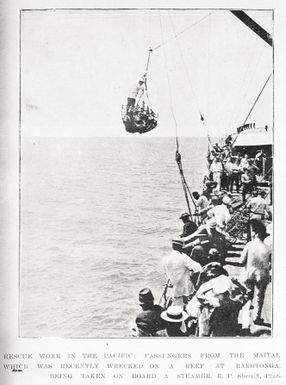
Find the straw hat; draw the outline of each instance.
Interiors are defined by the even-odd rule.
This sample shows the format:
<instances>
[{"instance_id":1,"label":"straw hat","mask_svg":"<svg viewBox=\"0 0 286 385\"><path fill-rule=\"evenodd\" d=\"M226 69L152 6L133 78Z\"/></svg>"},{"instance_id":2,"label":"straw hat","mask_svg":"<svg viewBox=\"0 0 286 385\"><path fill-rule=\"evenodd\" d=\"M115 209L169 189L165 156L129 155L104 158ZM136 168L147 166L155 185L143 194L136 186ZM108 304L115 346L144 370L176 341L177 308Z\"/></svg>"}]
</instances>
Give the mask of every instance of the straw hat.
<instances>
[{"instance_id":1,"label":"straw hat","mask_svg":"<svg viewBox=\"0 0 286 385\"><path fill-rule=\"evenodd\" d=\"M171 305L167 310L162 312L161 314L161 318L165 320L165 321L177 323L177 322L181 322L187 319L188 318L188 314L179 306L175 305Z\"/></svg>"}]
</instances>

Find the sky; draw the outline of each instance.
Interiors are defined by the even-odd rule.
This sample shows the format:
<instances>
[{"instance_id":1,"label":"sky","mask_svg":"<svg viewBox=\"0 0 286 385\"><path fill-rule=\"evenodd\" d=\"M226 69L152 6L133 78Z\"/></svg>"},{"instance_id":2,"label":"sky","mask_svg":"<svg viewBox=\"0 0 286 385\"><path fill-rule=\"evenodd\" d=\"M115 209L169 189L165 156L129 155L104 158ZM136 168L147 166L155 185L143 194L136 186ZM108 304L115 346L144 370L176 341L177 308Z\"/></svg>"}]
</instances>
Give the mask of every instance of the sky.
<instances>
[{"instance_id":1,"label":"sky","mask_svg":"<svg viewBox=\"0 0 286 385\"><path fill-rule=\"evenodd\" d=\"M153 110L159 114L158 125L154 131L144 134L151 137L174 136L177 130L179 136L205 136L207 131L213 136L221 136L235 131L236 127L243 123L263 85L272 70L272 48L227 10L47 10L47 11L22 11L21 28L21 103L23 136L81 137L100 136L136 136L126 132L121 119L121 109L126 100L130 88L145 72L149 48L160 47L152 52L148 74L149 96ZM255 122L257 126L273 126L273 79L271 78L249 119L249 123ZM271 34L273 29L271 11L248 11L249 15ZM200 112L205 120L205 127L200 121Z\"/></svg>"}]
</instances>

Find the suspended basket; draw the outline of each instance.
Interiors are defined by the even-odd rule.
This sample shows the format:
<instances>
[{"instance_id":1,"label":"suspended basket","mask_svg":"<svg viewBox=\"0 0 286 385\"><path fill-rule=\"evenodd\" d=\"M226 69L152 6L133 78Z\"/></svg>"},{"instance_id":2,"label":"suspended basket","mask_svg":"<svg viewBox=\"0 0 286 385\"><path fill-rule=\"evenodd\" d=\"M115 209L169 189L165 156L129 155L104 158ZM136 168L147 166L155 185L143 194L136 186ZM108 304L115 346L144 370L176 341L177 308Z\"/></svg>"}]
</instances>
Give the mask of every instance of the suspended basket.
<instances>
[{"instance_id":1,"label":"suspended basket","mask_svg":"<svg viewBox=\"0 0 286 385\"><path fill-rule=\"evenodd\" d=\"M158 114L154 113L150 105L148 97L146 85L144 85L143 91L137 103L133 106L127 107L127 105L122 105L122 120L124 124L126 131L130 133L140 133L140 134L148 132L154 129L157 125Z\"/></svg>"}]
</instances>

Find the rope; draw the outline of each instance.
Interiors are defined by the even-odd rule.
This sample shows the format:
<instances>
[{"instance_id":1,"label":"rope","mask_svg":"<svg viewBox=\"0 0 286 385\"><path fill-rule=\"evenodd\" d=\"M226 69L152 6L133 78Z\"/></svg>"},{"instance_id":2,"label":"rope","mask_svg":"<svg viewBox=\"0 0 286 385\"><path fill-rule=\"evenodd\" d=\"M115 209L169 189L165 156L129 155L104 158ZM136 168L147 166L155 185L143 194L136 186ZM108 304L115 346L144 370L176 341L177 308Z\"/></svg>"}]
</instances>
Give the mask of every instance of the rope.
<instances>
[{"instance_id":1,"label":"rope","mask_svg":"<svg viewBox=\"0 0 286 385\"><path fill-rule=\"evenodd\" d=\"M151 53L154 51L150 48L149 48L147 61L146 65L145 74L144 74L146 81L145 79L144 88L145 88L144 91L146 98L145 98L147 103L146 103L149 108L151 109L151 105L150 103L148 91L147 84L147 76L149 68Z\"/></svg>"},{"instance_id":2,"label":"rope","mask_svg":"<svg viewBox=\"0 0 286 385\"><path fill-rule=\"evenodd\" d=\"M211 92L210 93L211 85L211 74L210 67L211 57L210 53L211 41L211 34L212 26L211 19L209 19L208 22L208 28L207 47L207 69L208 67L207 74L207 87L208 91L207 104L207 115L209 118L210 114L210 106L211 100L210 96Z\"/></svg>"},{"instance_id":3,"label":"rope","mask_svg":"<svg viewBox=\"0 0 286 385\"><path fill-rule=\"evenodd\" d=\"M167 74L168 88L169 94L170 108L174 122L175 128L176 151L175 159L177 163L178 166L181 179L183 190L185 197L189 213L192 220L193 220L193 217L190 205L189 196L191 197L193 204L196 209L196 205L193 199L192 195L188 186L185 178L181 161L181 156L179 150L178 127L173 107L173 104L171 88L171 83L168 70L166 53L164 45L163 47L164 58L166 73ZM160 21L161 35L163 41L163 28L162 24L161 13L160 14Z\"/></svg>"},{"instance_id":4,"label":"rope","mask_svg":"<svg viewBox=\"0 0 286 385\"><path fill-rule=\"evenodd\" d=\"M247 94L251 84L253 82L254 76L257 73L262 53L261 49L257 60L255 60L255 50L253 50L247 61L245 66L243 75L241 79L240 84L238 95L234 102L231 116L229 122L228 127L235 127L235 123L240 115L242 102L245 98ZM237 107L240 106L240 108Z\"/></svg>"},{"instance_id":5,"label":"rope","mask_svg":"<svg viewBox=\"0 0 286 385\"><path fill-rule=\"evenodd\" d=\"M193 198L188 185L185 178L181 161L181 156L179 152L177 150L175 159L177 163L179 171L181 178L183 189L189 212L191 218L193 221L193 216L191 210L189 199L189 195L190 196L196 210L196 204Z\"/></svg>"},{"instance_id":6,"label":"rope","mask_svg":"<svg viewBox=\"0 0 286 385\"><path fill-rule=\"evenodd\" d=\"M206 126L205 121L205 120L200 109L198 101L192 84L191 79L188 68L186 64L181 46L178 37L179 34L176 34L176 33L173 21L170 14L168 13L171 23L174 35L174 39L176 39L177 44L181 58L187 77L189 84L191 90L195 101L196 107L200 117L200 120L206 132L208 141L211 146L212 147L213 147L212 143L210 139L209 132Z\"/></svg>"},{"instance_id":7,"label":"rope","mask_svg":"<svg viewBox=\"0 0 286 385\"><path fill-rule=\"evenodd\" d=\"M251 108L245 119L243 123L243 125L246 124L247 121L250 115L259 99L267 84L273 74L273 70L269 75L264 84L262 88L254 102L254 103ZM232 144L233 146L236 141L238 137L239 133L238 132Z\"/></svg>"},{"instance_id":8,"label":"rope","mask_svg":"<svg viewBox=\"0 0 286 385\"><path fill-rule=\"evenodd\" d=\"M273 74L273 72L271 72L268 77L262 88L253 105L244 121L243 125L245 124L251 113L260 97L268 82Z\"/></svg>"},{"instance_id":9,"label":"rope","mask_svg":"<svg viewBox=\"0 0 286 385\"><path fill-rule=\"evenodd\" d=\"M242 114L240 113L244 110L243 105L243 101L245 101L251 87L252 86L257 73L260 68L260 64L262 59L263 49L261 46L260 52L257 55L257 59L252 65L254 69L253 70L251 74L249 70L249 74L250 73L249 79L247 82L247 87L244 87L245 92L240 100L241 101L236 104L240 105L240 109L237 109L237 115L236 113L235 118L233 121L232 128L235 128L239 125L234 123L239 120L238 117ZM253 57L254 59L254 55L252 55Z\"/></svg>"},{"instance_id":10,"label":"rope","mask_svg":"<svg viewBox=\"0 0 286 385\"><path fill-rule=\"evenodd\" d=\"M168 88L169 94L169 100L170 108L173 120L175 125L176 143L176 151L179 152L178 130L178 128L177 123L173 108L173 103L171 89L171 85L168 68L167 64L167 60L165 47L162 42L162 44L159 46L163 46L164 61L166 73L167 75ZM163 42L163 29L162 25L161 12L159 13L160 17L160 22L161 36Z\"/></svg>"},{"instance_id":11,"label":"rope","mask_svg":"<svg viewBox=\"0 0 286 385\"><path fill-rule=\"evenodd\" d=\"M165 41L162 40L162 43L157 46L154 47L153 50L154 51L160 48L168 43L185 32L186 31L197 25L204 20L210 16L213 12L211 12L196 22L187 27L181 31L173 37L172 37ZM161 18L161 13L160 15L160 20Z\"/></svg>"},{"instance_id":12,"label":"rope","mask_svg":"<svg viewBox=\"0 0 286 385\"><path fill-rule=\"evenodd\" d=\"M145 72L145 76L147 77L148 70L149 66L151 53L153 52L152 48L149 48L149 50L147 62Z\"/></svg>"}]
</instances>

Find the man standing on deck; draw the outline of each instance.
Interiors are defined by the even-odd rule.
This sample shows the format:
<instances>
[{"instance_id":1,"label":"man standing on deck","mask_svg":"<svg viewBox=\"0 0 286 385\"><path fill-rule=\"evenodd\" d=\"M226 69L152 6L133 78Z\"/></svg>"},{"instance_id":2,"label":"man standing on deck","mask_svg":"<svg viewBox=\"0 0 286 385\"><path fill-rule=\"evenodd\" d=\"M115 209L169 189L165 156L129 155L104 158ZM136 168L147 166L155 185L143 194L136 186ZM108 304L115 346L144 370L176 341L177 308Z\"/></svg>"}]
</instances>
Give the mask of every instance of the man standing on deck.
<instances>
[{"instance_id":1,"label":"man standing on deck","mask_svg":"<svg viewBox=\"0 0 286 385\"><path fill-rule=\"evenodd\" d=\"M238 314L242 306L242 302L235 300L230 296L234 287L232 280L227 276L221 273L221 275L211 279L200 286L196 294L196 297L201 304L201 308L199 312L198 320L199 332L199 336L203 337L206 336L234 336L238 334Z\"/></svg>"},{"instance_id":2,"label":"man standing on deck","mask_svg":"<svg viewBox=\"0 0 286 385\"><path fill-rule=\"evenodd\" d=\"M186 254L182 253L183 242L179 240L173 240L172 245L173 251L168 255L164 257L162 263L164 271L166 278L172 286L172 293L173 305L177 305L183 307L186 300L190 295L194 293L194 286L190 279L191 275L197 272L201 271L201 265L190 258Z\"/></svg>"},{"instance_id":3,"label":"man standing on deck","mask_svg":"<svg viewBox=\"0 0 286 385\"><path fill-rule=\"evenodd\" d=\"M270 209L265 199L266 194L265 191L257 191L259 192L254 192L253 195L254 195L247 204L247 206L250 210L250 217L253 219L258 219L262 221L264 221L266 218L271 220L272 214Z\"/></svg>"},{"instance_id":4,"label":"man standing on deck","mask_svg":"<svg viewBox=\"0 0 286 385\"><path fill-rule=\"evenodd\" d=\"M138 330L138 336L155 336L158 331L165 328L165 324L161 317L162 310L164 309L160 306L154 304L154 298L152 293L149 288L143 288L139 293L139 304L142 308L142 312L140 312L136 318L136 323Z\"/></svg>"},{"instance_id":5,"label":"man standing on deck","mask_svg":"<svg viewBox=\"0 0 286 385\"><path fill-rule=\"evenodd\" d=\"M266 154L262 151L264 150L258 150L256 154L254 159L254 163L257 168L259 176L260 175L262 175L263 171L263 165L265 161L266 157Z\"/></svg>"},{"instance_id":6,"label":"man standing on deck","mask_svg":"<svg viewBox=\"0 0 286 385\"><path fill-rule=\"evenodd\" d=\"M217 189L220 190L221 186L221 178L223 170L223 167L221 162L217 156L214 159L213 163L211 164L210 171L212 172L213 176L213 181L217 182Z\"/></svg>"},{"instance_id":7,"label":"man standing on deck","mask_svg":"<svg viewBox=\"0 0 286 385\"><path fill-rule=\"evenodd\" d=\"M206 210L209 205L209 202L205 195L201 195L196 191L195 190L192 194L196 204L196 214L202 216L206 213Z\"/></svg>"},{"instance_id":8,"label":"man standing on deck","mask_svg":"<svg viewBox=\"0 0 286 385\"><path fill-rule=\"evenodd\" d=\"M232 160L230 157L225 161L224 168L226 176L225 190L230 191L230 188L232 180L232 169L233 165Z\"/></svg>"},{"instance_id":9,"label":"man standing on deck","mask_svg":"<svg viewBox=\"0 0 286 385\"><path fill-rule=\"evenodd\" d=\"M269 275L270 267L271 249L263 242L267 234L265 226L261 221L254 219L251 222L251 226L254 233L254 239L246 244L246 245L237 264L245 266L245 270L241 274L240 280L251 292L253 297L255 293L254 309L253 312L254 323L258 325L263 323L264 321L261 317L262 309L264 301L265 293L269 281L270 273ZM243 317L245 320L245 314L249 314L249 310L250 302L247 307L246 305L243 310L244 314ZM227 264L232 264L230 260Z\"/></svg>"},{"instance_id":10,"label":"man standing on deck","mask_svg":"<svg viewBox=\"0 0 286 385\"><path fill-rule=\"evenodd\" d=\"M241 158L240 166L242 170L245 168L249 168L249 161L248 156L246 153L242 159Z\"/></svg>"},{"instance_id":11,"label":"man standing on deck","mask_svg":"<svg viewBox=\"0 0 286 385\"><path fill-rule=\"evenodd\" d=\"M231 192L233 191L234 183L235 185L237 194L238 192L239 194L240 182L240 171L239 160L237 160L233 157L232 159L231 157L231 170L232 170L231 174L229 190Z\"/></svg>"},{"instance_id":12,"label":"man standing on deck","mask_svg":"<svg viewBox=\"0 0 286 385\"><path fill-rule=\"evenodd\" d=\"M183 213L180 217L180 218L183 222L184 223L183 230L182 234L180 235L181 239L182 237L186 237L190 235L196 231L197 230L197 226L194 222L190 220L190 216L189 213Z\"/></svg>"},{"instance_id":13,"label":"man standing on deck","mask_svg":"<svg viewBox=\"0 0 286 385\"><path fill-rule=\"evenodd\" d=\"M212 181L207 179L207 180L204 181L204 184L205 186L203 190L203 195L209 200L210 200L213 193L213 190L217 189L217 182Z\"/></svg>"},{"instance_id":14,"label":"man standing on deck","mask_svg":"<svg viewBox=\"0 0 286 385\"><path fill-rule=\"evenodd\" d=\"M253 180L247 168L244 168L244 172L241 176L242 188L242 193L243 203L247 202L246 201L246 194L251 192L252 190L253 184Z\"/></svg>"},{"instance_id":15,"label":"man standing on deck","mask_svg":"<svg viewBox=\"0 0 286 385\"><path fill-rule=\"evenodd\" d=\"M207 216L210 218L215 218L216 223L218 227L221 231L225 231L225 228L228 222L230 221L231 217L228 206L229 208L231 201L231 200L228 196L224 196L222 200L222 204L216 206L211 209L207 212Z\"/></svg>"},{"instance_id":16,"label":"man standing on deck","mask_svg":"<svg viewBox=\"0 0 286 385\"><path fill-rule=\"evenodd\" d=\"M201 225L197 231L190 236L184 239L184 244L183 251L189 255L194 260L198 262L202 265L204 265L209 262L208 259L209 251L212 249L216 249L219 254L221 262L225 260L227 252L227 244L225 236L221 232L217 231L217 225L216 220L213 218L208 221L206 225Z\"/></svg>"}]
</instances>

